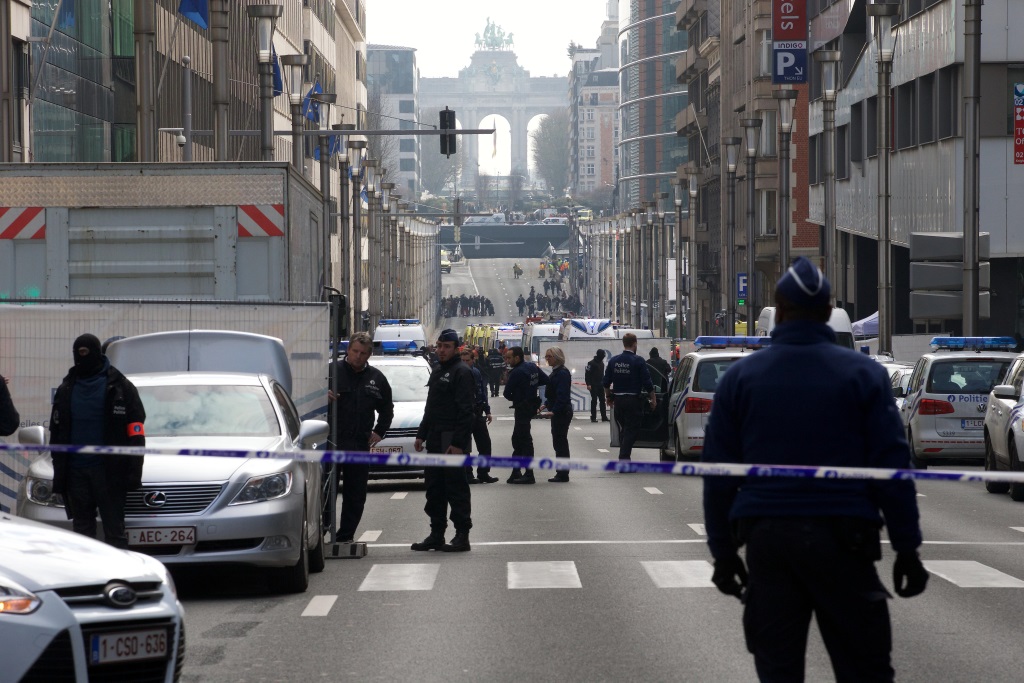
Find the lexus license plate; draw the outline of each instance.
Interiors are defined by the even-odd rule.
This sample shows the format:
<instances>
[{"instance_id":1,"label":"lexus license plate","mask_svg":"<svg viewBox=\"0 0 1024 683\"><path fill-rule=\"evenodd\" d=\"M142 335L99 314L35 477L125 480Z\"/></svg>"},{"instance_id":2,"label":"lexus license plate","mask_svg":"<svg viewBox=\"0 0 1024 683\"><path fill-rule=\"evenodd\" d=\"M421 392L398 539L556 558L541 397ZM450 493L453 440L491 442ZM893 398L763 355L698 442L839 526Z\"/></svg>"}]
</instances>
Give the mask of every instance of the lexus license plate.
<instances>
[{"instance_id":1,"label":"lexus license plate","mask_svg":"<svg viewBox=\"0 0 1024 683\"><path fill-rule=\"evenodd\" d=\"M159 527L155 528L127 528L128 537L130 546L164 545L191 545L196 543L196 527Z\"/></svg>"},{"instance_id":2,"label":"lexus license plate","mask_svg":"<svg viewBox=\"0 0 1024 683\"><path fill-rule=\"evenodd\" d=\"M978 430L983 429L984 419L961 419L961 428L967 430Z\"/></svg>"},{"instance_id":3,"label":"lexus license plate","mask_svg":"<svg viewBox=\"0 0 1024 683\"><path fill-rule=\"evenodd\" d=\"M90 664L97 665L147 659L162 659L168 657L169 647L169 632L167 628L153 629L100 634L93 634L90 639Z\"/></svg>"},{"instance_id":4,"label":"lexus license plate","mask_svg":"<svg viewBox=\"0 0 1024 683\"><path fill-rule=\"evenodd\" d=\"M403 448L399 446L389 446L383 447L375 446L370 448L370 452L379 453L399 453L403 452Z\"/></svg>"}]
</instances>

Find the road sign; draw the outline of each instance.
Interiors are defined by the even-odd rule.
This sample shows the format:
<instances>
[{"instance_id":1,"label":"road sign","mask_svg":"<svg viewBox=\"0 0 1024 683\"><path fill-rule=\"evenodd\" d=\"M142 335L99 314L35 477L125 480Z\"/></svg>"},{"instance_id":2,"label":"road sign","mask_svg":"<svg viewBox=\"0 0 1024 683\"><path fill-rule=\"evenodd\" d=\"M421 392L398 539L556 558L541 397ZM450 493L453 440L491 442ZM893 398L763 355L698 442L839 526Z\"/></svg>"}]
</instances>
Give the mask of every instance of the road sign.
<instances>
[{"instance_id":1,"label":"road sign","mask_svg":"<svg viewBox=\"0 0 1024 683\"><path fill-rule=\"evenodd\" d=\"M807 0L772 0L772 84L785 84L806 83L808 75L807 60L808 27L806 5Z\"/></svg>"},{"instance_id":2,"label":"road sign","mask_svg":"<svg viewBox=\"0 0 1024 683\"><path fill-rule=\"evenodd\" d=\"M1013 90L1014 121L1013 125L1014 135L1014 165L1024 165L1024 83L1014 83Z\"/></svg>"},{"instance_id":3,"label":"road sign","mask_svg":"<svg viewBox=\"0 0 1024 683\"><path fill-rule=\"evenodd\" d=\"M747 273L737 273L737 297L740 299L747 299Z\"/></svg>"}]
</instances>

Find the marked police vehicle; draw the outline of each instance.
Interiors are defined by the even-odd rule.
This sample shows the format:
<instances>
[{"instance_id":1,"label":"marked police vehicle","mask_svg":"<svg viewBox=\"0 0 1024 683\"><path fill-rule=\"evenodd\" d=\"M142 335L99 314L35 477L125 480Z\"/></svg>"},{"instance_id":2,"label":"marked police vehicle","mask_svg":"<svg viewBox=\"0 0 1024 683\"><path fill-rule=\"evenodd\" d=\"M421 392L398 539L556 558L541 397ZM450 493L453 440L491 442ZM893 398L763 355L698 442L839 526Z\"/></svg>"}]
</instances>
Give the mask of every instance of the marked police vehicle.
<instances>
[{"instance_id":1,"label":"marked police vehicle","mask_svg":"<svg viewBox=\"0 0 1024 683\"><path fill-rule=\"evenodd\" d=\"M560 341L568 341L576 339L613 339L617 337L615 329L610 319L596 318L569 318L562 321L558 336Z\"/></svg>"},{"instance_id":2,"label":"marked police vehicle","mask_svg":"<svg viewBox=\"0 0 1024 683\"><path fill-rule=\"evenodd\" d=\"M770 337L744 336L698 336L694 342L695 350L684 355L676 367L670 386L670 397L667 403L669 416L666 447L662 451L662 460L698 459L703 448L705 430L713 403L713 397L719 382L730 366L738 360L756 350L769 346Z\"/></svg>"},{"instance_id":3,"label":"marked police vehicle","mask_svg":"<svg viewBox=\"0 0 1024 683\"><path fill-rule=\"evenodd\" d=\"M836 335L836 344L851 349L855 349L853 326L848 314L843 308L833 308L827 323ZM775 306L763 307L756 322L755 335L760 336L770 336L775 324Z\"/></svg>"},{"instance_id":4,"label":"marked police vehicle","mask_svg":"<svg viewBox=\"0 0 1024 683\"><path fill-rule=\"evenodd\" d=\"M930 461L973 458L981 459L985 456L984 423L990 391L1001 382L1016 354L1012 351L1017 343L1012 337L936 337L931 340L932 353L925 354L917 361L904 396L901 389L894 390L897 398L905 398L900 411L906 429L914 466L924 470Z\"/></svg>"},{"instance_id":5,"label":"marked police vehicle","mask_svg":"<svg viewBox=\"0 0 1024 683\"><path fill-rule=\"evenodd\" d=\"M396 350L399 346L408 347L411 352L421 349L426 345L426 333L424 327L419 319L381 319L373 334L374 347L380 347L385 342L390 342L389 347Z\"/></svg>"},{"instance_id":6,"label":"marked police vehicle","mask_svg":"<svg viewBox=\"0 0 1024 683\"><path fill-rule=\"evenodd\" d=\"M1024 383L1024 353L1014 359L1005 378L990 392L984 423L985 471L1022 471L1020 453L1024 451L1024 399L1021 394ZM986 482L986 490L991 493L1009 493L1013 501L1024 501L1024 484L1003 482Z\"/></svg>"},{"instance_id":7,"label":"marked police vehicle","mask_svg":"<svg viewBox=\"0 0 1024 683\"><path fill-rule=\"evenodd\" d=\"M540 348L540 342L553 342L558 340L562 321L558 320L555 321L541 321L526 323L523 328L523 347L528 356L529 360L535 363L541 361Z\"/></svg>"}]
</instances>

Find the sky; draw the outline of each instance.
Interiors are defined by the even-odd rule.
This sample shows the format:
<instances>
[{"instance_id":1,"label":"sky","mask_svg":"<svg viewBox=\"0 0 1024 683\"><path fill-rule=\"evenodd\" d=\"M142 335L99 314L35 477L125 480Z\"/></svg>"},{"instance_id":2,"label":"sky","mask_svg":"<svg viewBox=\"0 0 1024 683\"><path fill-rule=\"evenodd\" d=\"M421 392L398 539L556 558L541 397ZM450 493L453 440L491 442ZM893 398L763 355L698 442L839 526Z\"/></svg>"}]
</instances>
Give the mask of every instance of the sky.
<instances>
[{"instance_id":1,"label":"sky","mask_svg":"<svg viewBox=\"0 0 1024 683\"><path fill-rule=\"evenodd\" d=\"M502 29L506 36L512 33L518 62L534 76L567 75L571 67L565 50L571 40L588 48L594 47L606 14L606 0L507 0L503 2L488 2L484 0L367 0L367 43L417 48L417 63L422 77L457 76L459 70L469 65L472 53L476 50L475 35L484 32L488 18Z\"/></svg>"}]
</instances>

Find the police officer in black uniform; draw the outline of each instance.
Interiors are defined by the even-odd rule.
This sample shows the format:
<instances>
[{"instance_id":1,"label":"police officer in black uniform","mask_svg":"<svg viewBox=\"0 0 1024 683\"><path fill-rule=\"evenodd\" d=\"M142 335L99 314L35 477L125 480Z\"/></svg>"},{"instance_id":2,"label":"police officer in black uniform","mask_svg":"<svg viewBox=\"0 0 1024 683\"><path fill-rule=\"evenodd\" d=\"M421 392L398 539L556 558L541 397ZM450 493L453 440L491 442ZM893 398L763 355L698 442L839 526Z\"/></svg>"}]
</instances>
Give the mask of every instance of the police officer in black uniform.
<instances>
[{"instance_id":1,"label":"police officer in black uniform","mask_svg":"<svg viewBox=\"0 0 1024 683\"><path fill-rule=\"evenodd\" d=\"M336 393L328 391L329 401L337 401L336 413L339 417L337 428L338 441L336 449L364 452L383 439L393 420L394 408L391 386L382 372L368 364L373 345L372 338L367 332L357 332L351 336L344 361L334 363ZM368 490L369 464L347 463L341 466L342 480L342 502L340 520L335 540L340 543L352 543L363 512Z\"/></svg>"},{"instance_id":2,"label":"police officer in black uniform","mask_svg":"<svg viewBox=\"0 0 1024 683\"><path fill-rule=\"evenodd\" d=\"M656 390L662 393L666 392L669 379L672 373L671 367L665 359L661 357L657 347L652 347L649 353L649 357L646 362L652 378L652 382L656 385Z\"/></svg>"},{"instance_id":3,"label":"police officer in black uniform","mask_svg":"<svg viewBox=\"0 0 1024 683\"><path fill-rule=\"evenodd\" d=\"M531 421L537 414L541 404L537 389L548 384L548 376L533 363L525 361L523 348L516 346L508 350L507 355L508 364L512 368L507 379L503 397L512 402L514 410L514 425L512 437L513 455L534 458L534 447L531 431ZM524 474L519 468L514 468L507 482L511 484L536 484L533 469L526 469Z\"/></svg>"},{"instance_id":4,"label":"police officer in black uniform","mask_svg":"<svg viewBox=\"0 0 1024 683\"><path fill-rule=\"evenodd\" d=\"M907 598L923 592L929 576L916 551L922 542L914 484L908 480L799 479L784 477L705 477L704 504L708 544L716 563L712 580L721 592L744 599L743 629L761 681L804 681L807 634L813 614L839 682L894 681L891 663L891 628L886 601L888 597L873 564L881 557L880 530L884 521L896 558L893 574L896 593ZM909 449L885 371L871 358L839 346L827 323L831 312L829 282L809 259L799 257L776 284L776 319L771 346L733 364L719 383L705 438L702 460L712 462L895 468L910 468ZM750 578L737 552L745 544ZM806 396L797 409L782 397Z\"/></svg>"},{"instance_id":5,"label":"police officer in black uniform","mask_svg":"<svg viewBox=\"0 0 1024 683\"><path fill-rule=\"evenodd\" d=\"M591 422L597 422L597 409L600 405L601 421L608 422L604 389L602 385L605 369L604 359L606 352L602 349L598 349L593 359L589 361L585 367L584 379L591 398Z\"/></svg>"},{"instance_id":6,"label":"police officer in black uniform","mask_svg":"<svg viewBox=\"0 0 1024 683\"><path fill-rule=\"evenodd\" d=\"M497 349L492 347L487 353L486 362L486 367L488 374L487 380L489 384L491 397L498 397L500 384L502 375L505 368L505 360L501 352Z\"/></svg>"},{"instance_id":7,"label":"police officer in black uniform","mask_svg":"<svg viewBox=\"0 0 1024 683\"><path fill-rule=\"evenodd\" d=\"M472 431L475 419L474 405L475 389L471 370L462 362L457 349L459 336L453 329L444 329L439 336L436 347L439 364L433 371L428 382L428 394L423 418L419 426L414 446L417 452L422 451L425 444L428 452L438 454L462 454L470 452ZM442 550L448 552L470 551L469 532L472 526L470 485L464 469L460 467L425 467L426 503L424 510L430 519L431 532L422 542L412 544L411 549L415 551ZM444 542L449 505L451 520L457 532L449 545Z\"/></svg>"},{"instance_id":8,"label":"police officer in black uniform","mask_svg":"<svg viewBox=\"0 0 1024 683\"><path fill-rule=\"evenodd\" d=\"M470 369L473 376L475 393L474 410L474 423L472 435L478 455L492 455L492 445L487 425L491 423L493 419L488 399L488 391L486 383L481 372L475 365L474 350L468 348L461 350L461 357L463 361ZM496 483L499 478L491 476L489 467L477 467L477 477L473 477L472 466L466 468L470 484L481 483Z\"/></svg>"},{"instance_id":9,"label":"police officer in black uniform","mask_svg":"<svg viewBox=\"0 0 1024 683\"><path fill-rule=\"evenodd\" d=\"M603 383L608 405L614 407L614 418L619 431L619 460L630 460L632 448L639 434L643 412L643 393L647 394L651 411L656 407L657 400L650 373L643 358L637 355L637 336L632 332L624 334L622 340L624 349L622 353L611 358L606 368Z\"/></svg>"}]
</instances>

